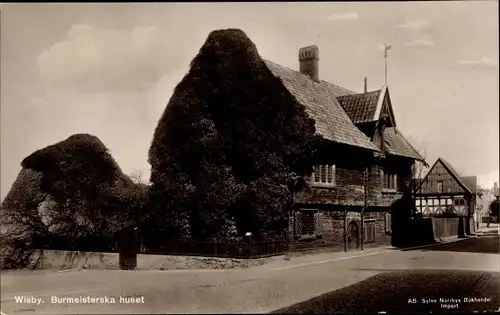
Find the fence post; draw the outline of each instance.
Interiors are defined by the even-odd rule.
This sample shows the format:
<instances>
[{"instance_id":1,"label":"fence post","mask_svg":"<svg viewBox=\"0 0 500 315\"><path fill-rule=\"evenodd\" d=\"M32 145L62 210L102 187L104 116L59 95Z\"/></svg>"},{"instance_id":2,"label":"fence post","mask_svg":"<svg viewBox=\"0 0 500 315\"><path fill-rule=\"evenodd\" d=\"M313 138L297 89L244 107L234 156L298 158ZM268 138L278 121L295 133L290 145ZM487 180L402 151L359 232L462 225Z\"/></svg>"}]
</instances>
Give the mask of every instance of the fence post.
<instances>
[{"instance_id":1,"label":"fence post","mask_svg":"<svg viewBox=\"0 0 500 315\"><path fill-rule=\"evenodd\" d=\"M137 247L138 229L131 230L127 229L122 231L118 232L118 242L119 264L121 269L126 270L134 270L137 266Z\"/></svg>"},{"instance_id":2,"label":"fence post","mask_svg":"<svg viewBox=\"0 0 500 315\"><path fill-rule=\"evenodd\" d=\"M248 258L252 258L253 254L252 241L252 235L254 235L250 232L247 232L245 235L246 246L248 251Z\"/></svg>"},{"instance_id":3,"label":"fence post","mask_svg":"<svg viewBox=\"0 0 500 315\"><path fill-rule=\"evenodd\" d=\"M284 258L285 260L289 260L290 258L292 242L293 236L290 230L288 229L286 232L285 236L286 246L285 256Z\"/></svg>"}]
</instances>

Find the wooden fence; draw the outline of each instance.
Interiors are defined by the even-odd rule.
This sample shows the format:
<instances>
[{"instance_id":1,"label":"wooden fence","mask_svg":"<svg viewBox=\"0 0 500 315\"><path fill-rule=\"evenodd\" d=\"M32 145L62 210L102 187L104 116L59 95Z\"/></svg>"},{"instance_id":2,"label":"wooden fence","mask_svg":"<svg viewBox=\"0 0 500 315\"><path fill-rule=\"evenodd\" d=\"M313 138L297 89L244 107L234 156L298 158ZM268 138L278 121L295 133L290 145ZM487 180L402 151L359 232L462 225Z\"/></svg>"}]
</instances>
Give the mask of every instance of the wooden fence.
<instances>
[{"instance_id":1,"label":"wooden fence","mask_svg":"<svg viewBox=\"0 0 500 315\"><path fill-rule=\"evenodd\" d=\"M204 242L172 242L167 239L147 245L138 240L136 244L136 252L140 254L169 255L181 255L231 258L257 258L268 257L283 254L287 249L287 245L285 241L281 240L275 240L260 242L252 242L252 241L220 243ZM57 236L53 236L49 238L40 239L36 244L37 248L59 250L93 252L118 252L119 245L116 239L112 237L96 237L74 238ZM127 241L126 247L132 247L134 242Z\"/></svg>"},{"instance_id":2,"label":"wooden fence","mask_svg":"<svg viewBox=\"0 0 500 315\"><path fill-rule=\"evenodd\" d=\"M277 255L284 253L286 249L286 245L284 241L267 241L265 242L240 242L222 243L200 242L181 242L171 243L165 242L160 248L144 248L139 252L146 254L157 254L180 255L190 255L216 257L235 258L252 258L267 257Z\"/></svg>"},{"instance_id":3,"label":"wooden fence","mask_svg":"<svg viewBox=\"0 0 500 315\"><path fill-rule=\"evenodd\" d=\"M464 220L461 218L432 218L432 222L434 234L434 238L441 238L446 237L455 236L459 235L459 224L460 224L459 220Z\"/></svg>"},{"instance_id":4,"label":"wooden fence","mask_svg":"<svg viewBox=\"0 0 500 315\"><path fill-rule=\"evenodd\" d=\"M49 236L36 239L34 246L38 249L63 250L70 251L95 252L117 252L116 240L112 237L99 236L93 237L89 236L83 237L50 236Z\"/></svg>"}]
</instances>

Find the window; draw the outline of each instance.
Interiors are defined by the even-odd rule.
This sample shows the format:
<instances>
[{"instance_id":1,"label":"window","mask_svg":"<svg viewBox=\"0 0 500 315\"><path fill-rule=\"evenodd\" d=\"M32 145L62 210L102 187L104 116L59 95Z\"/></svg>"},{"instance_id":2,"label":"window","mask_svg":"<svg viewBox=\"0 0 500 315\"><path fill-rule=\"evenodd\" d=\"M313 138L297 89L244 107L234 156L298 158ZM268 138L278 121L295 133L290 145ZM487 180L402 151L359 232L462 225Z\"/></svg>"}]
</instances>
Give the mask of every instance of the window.
<instances>
[{"instance_id":1,"label":"window","mask_svg":"<svg viewBox=\"0 0 500 315\"><path fill-rule=\"evenodd\" d=\"M335 165L316 165L312 174L312 183L314 184L318 184L335 185Z\"/></svg>"},{"instance_id":2,"label":"window","mask_svg":"<svg viewBox=\"0 0 500 315\"><path fill-rule=\"evenodd\" d=\"M392 174L381 171L382 175L383 189L397 190L397 176L396 174Z\"/></svg>"},{"instance_id":3,"label":"window","mask_svg":"<svg viewBox=\"0 0 500 315\"><path fill-rule=\"evenodd\" d=\"M314 212L312 211L304 211L302 214L302 235L314 235L315 233L315 223Z\"/></svg>"},{"instance_id":4,"label":"window","mask_svg":"<svg viewBox=\"0 0 500 315\"><path fill-rule=\"evenodd\" d=\"M438 181L437 184L437 193L443 193L443 181Z\"/></svg>"}]
</instances>

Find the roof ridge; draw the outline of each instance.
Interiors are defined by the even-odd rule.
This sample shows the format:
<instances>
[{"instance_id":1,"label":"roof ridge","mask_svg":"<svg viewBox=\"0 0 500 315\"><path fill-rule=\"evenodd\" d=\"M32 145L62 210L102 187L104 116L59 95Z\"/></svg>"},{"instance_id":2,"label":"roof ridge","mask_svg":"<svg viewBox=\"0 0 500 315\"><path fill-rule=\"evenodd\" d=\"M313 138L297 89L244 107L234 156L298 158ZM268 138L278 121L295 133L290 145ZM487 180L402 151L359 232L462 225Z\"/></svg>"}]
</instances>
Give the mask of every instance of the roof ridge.
<instances>
[{"instance_id":1,"label":"roof ridge","mask_svg":"<svg viewBox=\"0 0 500 315\"><path fill-rule=\"evenodd\" d=\"M363 95L379 93L383 90L381 89L377 89L379 90L374 90L366 92L357 93L353 94L343 95L336 98L344 98L358 96L363 96Z\"/></svg>"},{"instance_id":2,"label":"roof ridge","mask_svg":"<svg viewBox=\"0 0 500 315\"><path fill-rule=\"evenodd\" d=\"M301 72L291 68L263 58L261 59L265 62L268 62L273 64L287 69L301 75L306 76L308 75ZM346 91L346 92L353 93L349 95L360 94L356 92L343 87L330 82L325 80L319 79L323 82L329 84Z\"/></svg>"}]
</instances>

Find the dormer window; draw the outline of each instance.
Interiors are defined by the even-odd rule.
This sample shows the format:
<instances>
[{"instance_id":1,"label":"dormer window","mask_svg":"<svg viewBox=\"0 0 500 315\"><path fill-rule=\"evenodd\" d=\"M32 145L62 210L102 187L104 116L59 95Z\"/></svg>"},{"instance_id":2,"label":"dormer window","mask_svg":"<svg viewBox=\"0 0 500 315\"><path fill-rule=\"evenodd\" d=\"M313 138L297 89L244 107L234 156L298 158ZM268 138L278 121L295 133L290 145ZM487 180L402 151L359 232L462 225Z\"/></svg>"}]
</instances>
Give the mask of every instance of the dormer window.
<instances>
[{"instance_id":1,"label":"dormer window","mask_svg":"<svg viewBox=\"0 0 500 315\"><path fill-rule=\"evenodd\" d=\"M311 177L311 184L316 185L321 185L334 186L335 184L335 165L315 165L314 170Z\"/></svg>"}]
</instances>

